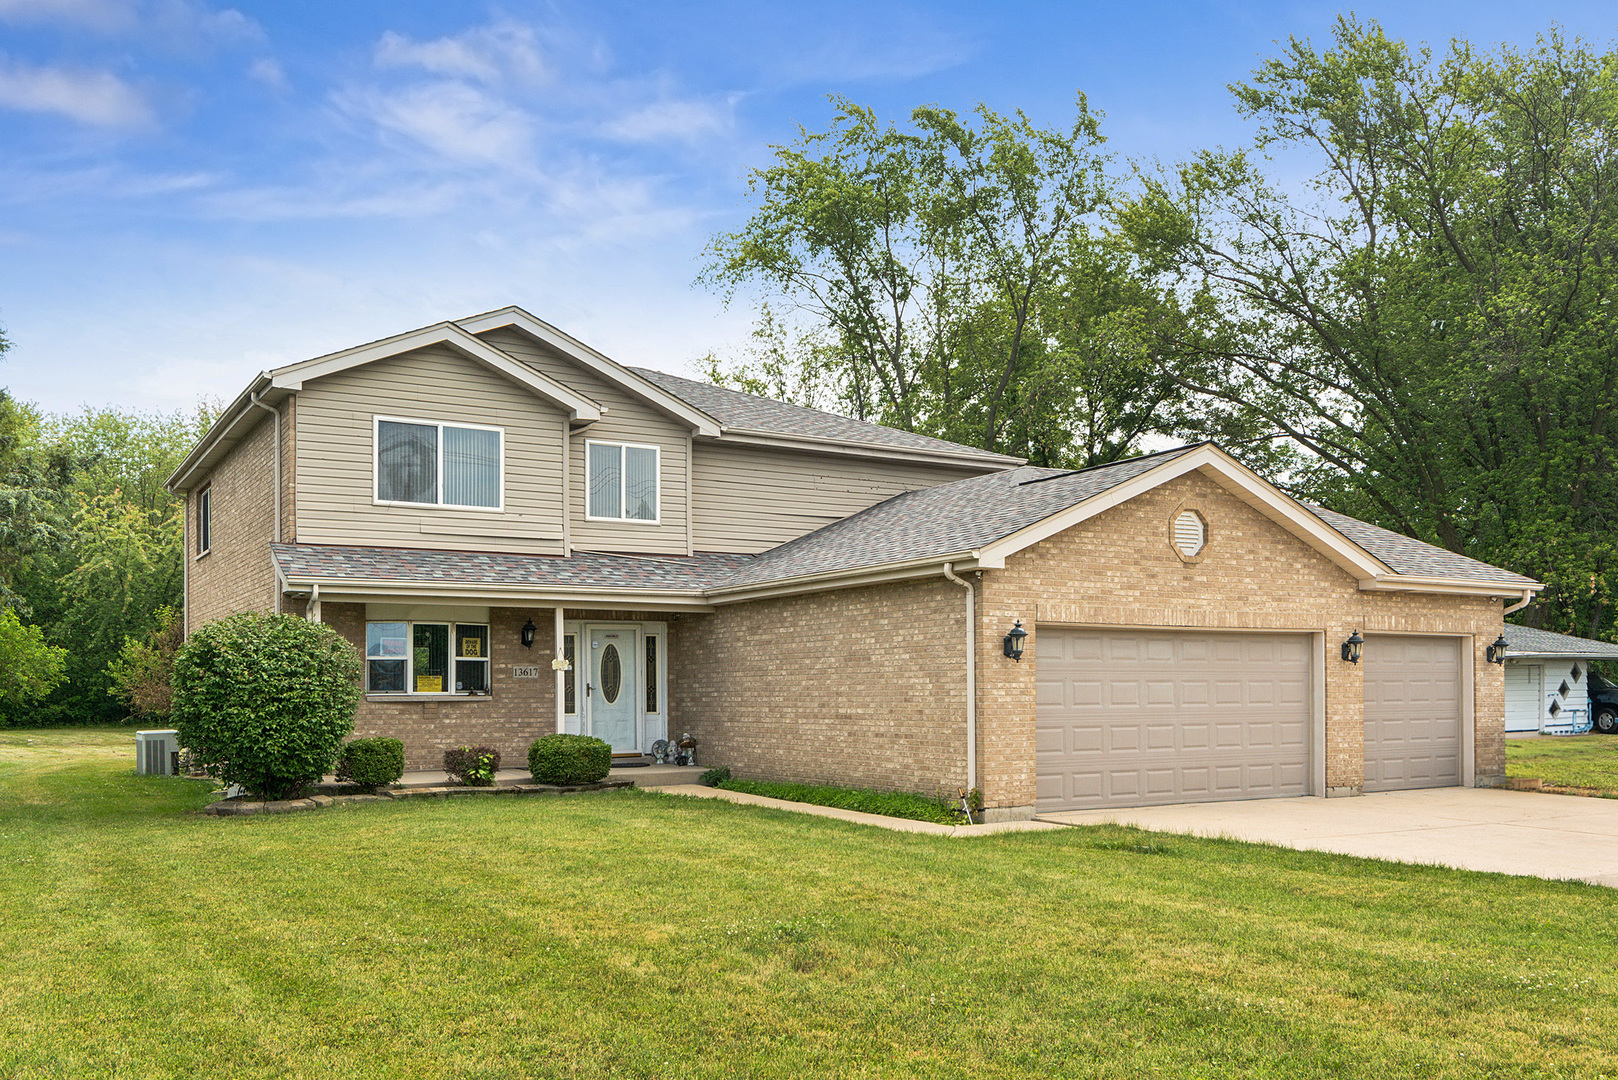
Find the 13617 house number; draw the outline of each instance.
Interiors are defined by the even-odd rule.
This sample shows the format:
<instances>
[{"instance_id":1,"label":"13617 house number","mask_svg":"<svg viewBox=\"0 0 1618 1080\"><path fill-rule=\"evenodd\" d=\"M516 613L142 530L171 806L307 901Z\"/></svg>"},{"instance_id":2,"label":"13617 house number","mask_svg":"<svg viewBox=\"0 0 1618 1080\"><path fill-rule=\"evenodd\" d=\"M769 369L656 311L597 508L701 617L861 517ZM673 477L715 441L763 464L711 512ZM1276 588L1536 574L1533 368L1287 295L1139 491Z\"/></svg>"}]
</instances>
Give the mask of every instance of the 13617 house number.
<instances>
[{"instance_id":1,"label":"13617 house number","mask_svg":"<svg viewBox=\"0 0 1618 1080\"><path fill-rule=\"evenodd\" d=\"M541 673L541 667L537 665L521 665L512 667L513 678L539 678Z\"/></svg>"}]
</instances>

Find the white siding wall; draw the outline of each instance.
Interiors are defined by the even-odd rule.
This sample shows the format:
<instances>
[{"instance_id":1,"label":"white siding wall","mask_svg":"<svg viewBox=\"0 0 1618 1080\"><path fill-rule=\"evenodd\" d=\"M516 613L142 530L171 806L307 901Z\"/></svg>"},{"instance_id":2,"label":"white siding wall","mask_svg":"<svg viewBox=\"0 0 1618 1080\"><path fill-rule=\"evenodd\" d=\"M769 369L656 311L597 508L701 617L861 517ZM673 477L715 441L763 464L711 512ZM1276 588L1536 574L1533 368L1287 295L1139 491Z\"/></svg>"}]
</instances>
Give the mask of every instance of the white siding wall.
<instances>
[{"instance_id":1,"label":"white siding wall","mask_svg":"<svg viewBox=\"0 0 1618 1080\"><path fill-rule=\"evenodd\" d=\"M1525 659L1513 662L1508 656L1505 673L1506 731L1537 731L1545 724L1565 724L1570 720L1569 709L1585 713L1589 707L1587 676L1590 661L1583 659ZM1561 706L1558 715L1553 717L1550 710L1553 703ZM1579 676L1573 675L1575 666ZM1564 683L1568 689L1562 693Z\"/></svg>"},{"instance_id":2,"label":"white siding wall","mask_svg":"<svg viewBox=\"0 0 1618 1080\"><path fill-rule=\"evenodd\" d=\"M693 452L694 549L754 554L808 533L900 493L964 479L980 472L909 463L771 451L758 447L698 441Z\"/></svg>"},{"instance_id":3,"label":"white siding wall","mask_svg":"<svg viewBox=\"0 0 1618 1080\"><path fill-rule=\"evenodd\" d=\"M585 368L552 352L548 347L513 329L501 328L478 335L510 355L592 399L605 409L600 421L572 435L569 456L570 529L572 547L583 550L669 554L690 554L691 550L687 518L688 425L656 409ZM655 445L660 449L659 524L587 521L585 510L585 440Z\"/></svg>"},{"instance_id":4,"label":"white siding wall","mask_svg":"<svg viewBox=\"0 0 1618 1080\"><path fill-rule=\"evenodd\" d=\"M310 381L297 396L296 476L297 538L301 542L561 554L563 532L562 446L568 417L558 407L475 361L440 345ZM505 512L376 505L373 501L373 418L378 415L426 421L471 423L505 428Z\"/></svg>"}]
</instances>

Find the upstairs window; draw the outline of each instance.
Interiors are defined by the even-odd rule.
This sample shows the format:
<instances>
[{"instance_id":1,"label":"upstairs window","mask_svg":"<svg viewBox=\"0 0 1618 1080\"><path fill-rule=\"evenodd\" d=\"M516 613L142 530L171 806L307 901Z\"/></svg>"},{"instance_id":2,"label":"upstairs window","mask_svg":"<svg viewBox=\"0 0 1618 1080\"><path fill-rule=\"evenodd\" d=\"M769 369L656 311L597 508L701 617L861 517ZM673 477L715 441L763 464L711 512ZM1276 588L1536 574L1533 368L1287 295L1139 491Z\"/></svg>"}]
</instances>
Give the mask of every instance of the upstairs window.
<instances>
[{"instance_id":1,"label":"upstairs window","mask_svg":"<svg viewBox=\"0 0 1618 1080\"><path fill-rule=\"evenodd\" d=\"M376 501L388 503L493 509L502 509L503 430L498 428L376 419Z\"/></svg>"},{"instance_id":2,"label":"upstairs window","mask_svg":"<svg viewBox=\"0 0 1618 1080\"><path fill-rule=\"evenodd\" d=\"M587 446L587 518L594 520L623 520L656 523L659 519L659 448L652 446L588 441Z\"/></svg>"},{"instance_id":3,"label":"upstairs window","mask_svg":"<svg viewBox=\"0 0 1618 1080\"><path fill-rule=\"evenodd\" d=\"M207 554L211 547L211 486L202 490L197 497L197 555Z\"/></svg>"}]
</instances>

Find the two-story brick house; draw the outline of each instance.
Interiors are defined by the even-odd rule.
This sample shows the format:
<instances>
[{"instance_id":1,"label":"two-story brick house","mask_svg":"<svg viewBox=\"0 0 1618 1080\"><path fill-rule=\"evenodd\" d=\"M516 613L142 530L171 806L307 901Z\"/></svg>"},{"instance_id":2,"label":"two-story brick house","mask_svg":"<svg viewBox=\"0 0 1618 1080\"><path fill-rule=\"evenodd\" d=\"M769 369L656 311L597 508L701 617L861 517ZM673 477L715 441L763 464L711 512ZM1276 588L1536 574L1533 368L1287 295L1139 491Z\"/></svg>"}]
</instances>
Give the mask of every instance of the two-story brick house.
<instances>
[{"instance_id":1,"label":"two-story brick house","mask_svg":"<svg viewBox=\"0 0 1618 1080\"><path fill-rule=\"evenodd\" d=\"M1293 500L1209 443L1080 471L1029 468L1016 459L616 363L520 309L510 307L261 373L225 411L168 482L187 497L186 628L243 609L290 611L335 625L366 660L357 732L402 737L413 767L435 767L445 746L490 742L518 761L532 738L555 730L596 734L623 754L643 754L656 739L692 732L704 759L745 775L927 791L981 787L995 817L1025 816L1038 809L1326 793L1481 782L1503 773L1503 677L1485 653L1501 632L1503 604L1527 600L1536 582ZM1349 639L1362 640L1363 661L1342 658ZM1016 660L1008 633L1027 633Z\"/></svg>"}]
</instances>

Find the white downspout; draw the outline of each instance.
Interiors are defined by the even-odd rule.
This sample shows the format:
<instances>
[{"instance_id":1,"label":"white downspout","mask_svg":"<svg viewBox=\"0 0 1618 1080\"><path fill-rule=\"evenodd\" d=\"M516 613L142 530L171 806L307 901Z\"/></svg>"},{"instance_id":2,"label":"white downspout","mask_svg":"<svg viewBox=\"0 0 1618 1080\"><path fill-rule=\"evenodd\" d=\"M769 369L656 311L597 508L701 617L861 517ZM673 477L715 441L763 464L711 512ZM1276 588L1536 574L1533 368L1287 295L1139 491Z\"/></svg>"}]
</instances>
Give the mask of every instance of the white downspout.
<instances>
[{"instance_id":1,"label":"white downspout","mask_svg":"<svg viewBox=\"0 0 1618 1080\"><path fill-rule=\"evenodd\" d=\"M556 716L555 733L565 734L565 680L570 674L564 667L564 609L559 603L554 610L555 677L555 712Z\"/></svg>"},{"instance_id":2,"label":"white downspout","mask_svg":"<svg viewBox=\"0 0 1618 1080\"><path fill-rule=\"evenodd\" d=\"M977 788L976 721L975 606L975 590L972 584L954 573L952 563L947 562L942 566L945 578L966 588L966 755L967 791Z\"/></svg>"},{"instance_id":3,"label":"white downspout","mask_svg":"<svg viewBox=\"0 0 1618 1080\"><path fill-rule=\"evenodd\" d=\"M317 624L322 622L322 615L319 584L315 582L312 586L311 596L306 611L306 620Z\"/></svg>"},{"instance_id":4,"label":"white downspout","mask_svg":"<svg viewBox=\"0 0 1618 1080\"><path fill-rule=\"evenodd\" d=\"M281 542L281 530L282 508L281 502L282 474L282 460L279 410L259 400L256 392L249 392L249 398L252 405L270 412L272 417L273 437L273 481L274 485L273 502L273 541L278 544ZM281 592L278 587L275 596L275 614L281 614Z\"/></svg>"},{"instance_id":5,"label":"white downspout","mask_svg":"<svg viewBox=\"0 0 1618 1080\"><path fill-rule=\"evenodd\" d=\"M1527 590L1523 591L1522 598L1519 602L1504 609L1502 615L1507 615L1511 614L1525 607L1532 602L1535 595L1533 591Z\"/></svg>"}]
</instances>

